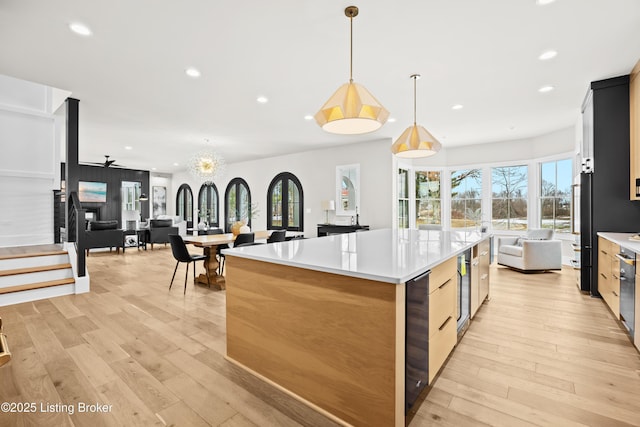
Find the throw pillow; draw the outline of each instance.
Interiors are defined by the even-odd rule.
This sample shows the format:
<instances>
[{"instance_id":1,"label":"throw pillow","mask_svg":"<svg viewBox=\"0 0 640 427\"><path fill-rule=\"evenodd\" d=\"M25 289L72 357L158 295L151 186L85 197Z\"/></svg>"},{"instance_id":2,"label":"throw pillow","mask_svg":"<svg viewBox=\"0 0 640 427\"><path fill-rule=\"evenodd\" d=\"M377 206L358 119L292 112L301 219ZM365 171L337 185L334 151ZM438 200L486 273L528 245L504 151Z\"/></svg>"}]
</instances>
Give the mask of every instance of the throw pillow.
<instances>
[{"instance_id":1,"label":"throw pillow","mask_svg":"<svg viewBox=\"0 0 640 427\"><path fill-rule=\"evenodd\" d=\"M519 237L516 239L515 246L520 246L520 248L523 244L522 242L526 239L523 237Z\"/></svg>"}]
</instances>

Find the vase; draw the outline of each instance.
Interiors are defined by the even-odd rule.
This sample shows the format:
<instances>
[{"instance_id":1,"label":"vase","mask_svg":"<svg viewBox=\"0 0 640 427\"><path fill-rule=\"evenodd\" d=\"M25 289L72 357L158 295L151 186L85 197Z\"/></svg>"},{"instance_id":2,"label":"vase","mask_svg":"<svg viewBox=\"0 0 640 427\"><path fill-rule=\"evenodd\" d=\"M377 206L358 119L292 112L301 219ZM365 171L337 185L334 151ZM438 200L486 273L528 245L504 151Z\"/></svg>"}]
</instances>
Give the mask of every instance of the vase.
<instances>
[{"instance_id":1,"label":"vase","mask_svg":"<svg viewBox=\"0 0 640 427\"><path fill-rule=\"evenodd\" d=\"M249 226L245 224L243 224L240 228L240 233L247 233L251 232L251 230Z\"/></svg>"},{"instance_id":2,"label":"vase","mask_svg":"<svg viewBox=\"0 0 640 427\"><path fill-rule=\"evenodd\" d=\"M232 232L234 236L236 236L241 233L240 229L242 228L240 227L246 226L244 222L240 221L237 221L233 223L231 227L231 232Z\"/></svg>"}]
</instances>

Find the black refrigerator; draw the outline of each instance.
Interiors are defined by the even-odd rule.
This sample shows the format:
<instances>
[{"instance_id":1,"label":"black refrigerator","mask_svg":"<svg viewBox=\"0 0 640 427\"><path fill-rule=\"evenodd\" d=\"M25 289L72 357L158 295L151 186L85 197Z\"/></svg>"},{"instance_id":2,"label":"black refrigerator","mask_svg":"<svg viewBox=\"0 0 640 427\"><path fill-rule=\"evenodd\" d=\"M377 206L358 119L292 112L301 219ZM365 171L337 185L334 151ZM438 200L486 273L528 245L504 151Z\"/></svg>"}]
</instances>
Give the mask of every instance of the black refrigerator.
<instances>
[{"instance_id":1,"label":"black refrigerator","mask_svg":"<svg viewBox=\"0 0 640 427\"><path fill-rule=\"evenodd\" d=\"M640 202L629 200L630 150L629 75L609 79L592 82L582 107L583 125L582 158L582 172L580 178L580 216L581 264L580 289L594 296L599 296L597 263L598 245L597 232L640 232Z\"/></svg>"}]
</instances>

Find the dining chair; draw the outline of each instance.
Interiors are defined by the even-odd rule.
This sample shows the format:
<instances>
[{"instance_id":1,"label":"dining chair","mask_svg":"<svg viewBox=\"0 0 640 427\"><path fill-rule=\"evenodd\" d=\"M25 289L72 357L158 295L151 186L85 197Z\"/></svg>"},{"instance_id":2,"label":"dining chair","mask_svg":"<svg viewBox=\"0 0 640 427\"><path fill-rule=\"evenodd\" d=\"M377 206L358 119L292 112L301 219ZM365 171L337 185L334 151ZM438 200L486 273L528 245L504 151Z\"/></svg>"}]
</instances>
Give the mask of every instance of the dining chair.
<instances>
[{"instance_id":1,"label":"dining chair","mask_svg":"<svg viewBox=\"0 0 640 427\"><path fill-rule=\"evenodd\" d=\"M255 240L255 234L252 232L248 233L242 233L237 235L234 241L233 246L234 248L237 247L249 244L253 244ZM220 271L219 275L222 275L226 258L224 254L220 253L220 265L219 263Z\"/></svg>"},{"instance_id":2,"label":"dining chair","mask_svg":"<svg viewBox=\"0 0 640 427\"><path fill-rule=\"evenodd\" d=\"M186 289L189 265L189 263L194 262L193 272L194 280L195 282L196 275L195 271L196 267L195 261L203 261L207 259L207 255L194 255L190 254L181 236L174 234L167 235L168 236L173 256L177 261L172 278L169 289L171 289L179 263L183 262L187 264L185 273L184 292L186 295ZM210 280L207 269L205 267L205 271L207 275L207 281L210 288Z\"/></svg>"},{"instance_id":3,"label":"dining chair","mask_svg":"<svg viewBox=\"0 0 640 427\"><path fill-rule=\"evenodd\" d=\"M277 230L273 231L267 240L267 243L281 242L285 241L286 234L286 230L282 229L284 230Z\"/></svg>"},{"instance_id":4,"label":"dining chair","mask_svg":"<svg viewBox=\"0 0 640 427\"><path fill-rule=\"evenodd\" d=\"M218 259L219 262L218 267L218 274L222 276L222 265L223 265L222 261L223 255L221 252L221 250L229 248L229 244L223 244L221 245L217 245L216 248L216 255ZM223 230L220 228L212 228L214 229L209 229L207 232L208 235L215 235L224 234Z\"/></svg>"}]
</instances>

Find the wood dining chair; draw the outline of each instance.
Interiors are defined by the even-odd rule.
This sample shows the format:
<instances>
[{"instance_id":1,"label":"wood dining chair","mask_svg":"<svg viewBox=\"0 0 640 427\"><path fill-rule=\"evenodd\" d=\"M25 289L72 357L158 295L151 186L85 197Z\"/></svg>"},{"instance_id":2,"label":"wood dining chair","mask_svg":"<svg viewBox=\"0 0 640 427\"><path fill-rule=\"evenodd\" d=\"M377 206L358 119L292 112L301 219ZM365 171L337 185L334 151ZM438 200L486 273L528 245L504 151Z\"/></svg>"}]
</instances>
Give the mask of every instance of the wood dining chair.
<instances>
[{"instance_id":1,"label":"wood dining chair","mask_svg":"<svg viewBox=\"0 0 640 427\"><path fill-rule=\"evenodd\" d=\"M195 261L203 261L207 259L207 255L194 255L190 254L181 236L174 234L167 235L168 236L173 256L177 261L172 278L169 289L171 289L178 266L182 262L187 264L185 273L184 292L186 295L186 289L189 265L189 263L194 262L193 273L195 283L196 275L195 271L196 267ZM210 280L208 271L205 267L205 271L207 275L207 281L210 288Z\"/></svg>"}]
</instances>

